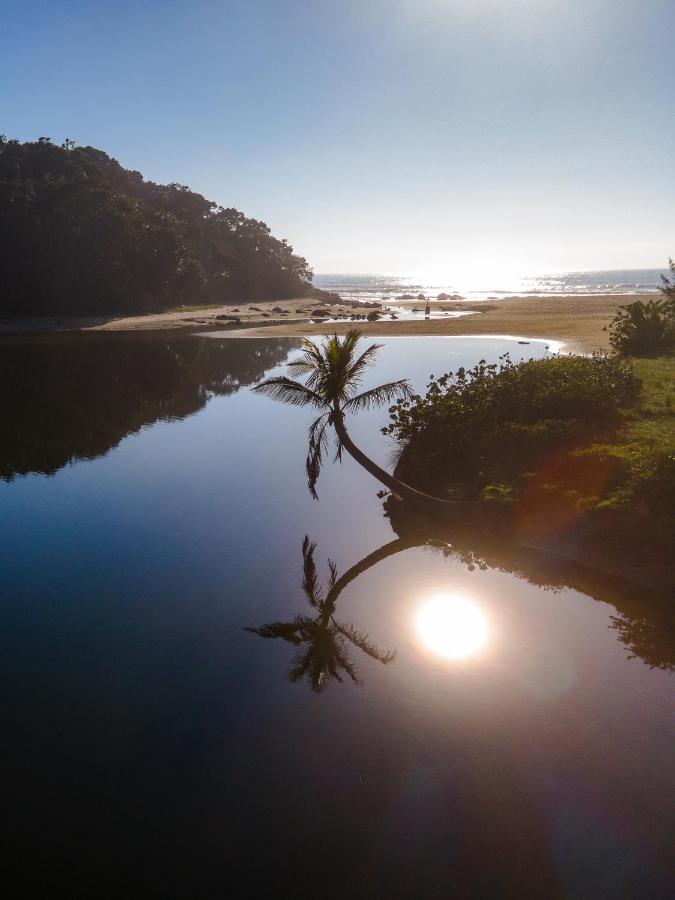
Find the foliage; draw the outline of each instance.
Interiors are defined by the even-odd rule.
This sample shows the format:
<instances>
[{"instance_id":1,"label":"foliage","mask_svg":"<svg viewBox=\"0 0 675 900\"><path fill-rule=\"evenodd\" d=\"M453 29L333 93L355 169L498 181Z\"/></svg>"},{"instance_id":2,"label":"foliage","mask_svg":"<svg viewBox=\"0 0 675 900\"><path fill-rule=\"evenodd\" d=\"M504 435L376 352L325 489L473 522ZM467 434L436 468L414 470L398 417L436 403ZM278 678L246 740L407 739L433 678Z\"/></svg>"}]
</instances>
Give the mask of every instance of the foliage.
<instances>
[{"instance_id":1,"label":"foliage","mask_svg":"<svg viewBox=\"0 0 675 900\"><path fill-rule=\"evenodd\" d=\"M25 143L0 137L0 315L13 317L46 316L93 316L124 313L147 313L186 304L197 305L312 294L310 267L287 242L273 237L267 225L232 208L223 208L179 184L160 185L143 179L139 172L127 170L100 149L76 146L71 140L58 147L47 138Z\"/></svg>"},{"instance_id":2,"label":"foliage","mask_svg":"<svg viewBox=\"0 0 675 900\"><path fill-rule=\"evenodd\" d=\"M652 566L656 582L663 583L675 552L675 414L672 408L675 390L675 355L629 361L616 356L570 357L491 367L480 364L471 372L432 381L427 395L392 408L392 422L387 431L402 440L402 450L396 473L419 487L438 492L448 488L482 499L482 511L492 524L499 520L514 532L536 536L564 535L572 529L576 540L593 558L622 566Z\"/></svg>"},{"instance_id":3,"label":"foliage","mask_svg":"<svg viewBox=\"0 0 675 900\"><path fill-rule=\"evenodd\" d=\"M462 369L430 381L425 395L402 400L390 409L391 423L384 431L405 445L399 467L407 478L423 489L436 488L444 479L458 485L464 493L476 494L490 484L509 483L545 458L572 444L583 434L615 420L619 411L635 401L640 386L629 364L615 356L597 354L590 357L573 356L527 361L514 365L506 355L498 365L481 362L471 370ZM495 497L494 489L485 495Z\"/></svg>"},{"instance_id":4,"label":"foliage","mask_svg":"<svg viewBox=\"0 0 675 900\"><path fill-rule=\"evenodd\" d=\"M664 297L672 307L675 307L675 261L671 257L669 260L669 265L670 277L662 276L663 285L660 289Z\"/></svg>"},{"instance_id":5,"label":"foliage","mask_svg":"<svg viewBox=\"0 0 675 900\"><path fill-rule=\"evenodd\" d=\"M617 631L617 636L629 651L629 659L640 658L651 668L672 672L675 668L673 649L675 642L675 625L672 614L668 615L668 610L662 611L657 609L656 612L650 610L650 615L630 615L623 611L611 618L611 627Z\"/></svg>"},{"instance_id":6,"label":"foliage","mask_svg":"<svg viewBox=\"0 0 675 900\"><path fill-rule=\"evenodd\" d=\"M620 307L610 325L610 344L617 351L625 355L642 355L657 354L675 347L675 261L669 259L670 278L663 276L662 298L645 301L637 301Z\"/></svg>"},{"instance_id":7,"label":"foliage","mask_svg":"<svg viewBox=\"0 0 675 900\"><path fill-rule=\"evenodd\" d=\"M305 383L282 376L270 378L255 386L253 390L280 402L295 406L307 406L321 413L309 428L309 450L306 463L309 491L317 499L316 485L328 445L328 429L335 424L336 417L348 412L354 412L391 402L398 397L410 397L411 393L406 380L391 382L357 393L366 370L372 365L380 345L372 344L361 353L356 353L361 334L356 330L350 330L342 340L336 335L326 336L322 346L308 339L303 339L301 355L287 365L292 373L305 377ZM341 459L342 445L339 440L335 460Z\"/></svg>"},{"instance_id":8,"label":"foliage","mask_svg":"<svg viewBox=\"0 0 675 900\"><path fill-rule=\"evenodd\" d=\"M610 344L617 351L625 355L639 355L656 354L675 347L675 302L663 299L645 301L637 301L619 308L610 325Z\"/></svg>"}]
</instances>

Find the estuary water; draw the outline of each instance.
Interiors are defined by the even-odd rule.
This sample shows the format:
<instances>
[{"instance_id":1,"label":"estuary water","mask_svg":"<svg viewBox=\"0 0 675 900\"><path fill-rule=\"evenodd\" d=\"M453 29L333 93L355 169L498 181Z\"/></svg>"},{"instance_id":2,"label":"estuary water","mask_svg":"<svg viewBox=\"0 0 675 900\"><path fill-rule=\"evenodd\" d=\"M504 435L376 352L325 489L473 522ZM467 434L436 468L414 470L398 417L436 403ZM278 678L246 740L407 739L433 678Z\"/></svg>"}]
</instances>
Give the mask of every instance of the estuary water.
<instances>
[{"instance_id":1,"label":"estuary water","mask_svg":"<svg viewBox=\"0 0 675 900\"><path fill-rule=\"evenodd\" d=\"M348 457L321 473L318 502L307 492L304 468L309 413L252 394L249 387L266 375L282 373L297 341L166 335L78 335L2 338L3 438L0 454L0 589L2 604L3 763L6 876L20 875L19 896L48 896L64 884L74 896L134 896L386 898L513 897L672 897L674 627L671 613L644 591L531 550L491 544L478 535L405 532L377 495L380 486ZM388 338L365 386L407 376L420 391L430 376L509 353L513 359L547 354L544 343L491 338ZM389 466L393 448L378 431L388 418L383 410L360 414L349 423L355 442ZM329 558L344 578L330 591Z\"/></svg>"}]
</instances>

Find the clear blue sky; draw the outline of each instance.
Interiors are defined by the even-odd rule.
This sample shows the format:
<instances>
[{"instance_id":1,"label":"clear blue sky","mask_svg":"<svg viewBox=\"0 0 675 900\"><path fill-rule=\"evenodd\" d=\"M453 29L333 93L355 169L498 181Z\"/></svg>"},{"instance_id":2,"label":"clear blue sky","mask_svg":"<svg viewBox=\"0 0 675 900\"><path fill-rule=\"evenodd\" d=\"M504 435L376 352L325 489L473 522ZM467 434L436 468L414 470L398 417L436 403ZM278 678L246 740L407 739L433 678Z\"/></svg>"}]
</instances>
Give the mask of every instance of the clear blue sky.
<instances>
[{"instance_id":1,"label":"clear blue sky","mask_svg":"<svg viewBox=\"0 0 675 900\"><path fill-rule=\"evenodd\" d=\"M182 0L6 2L0 17L0 131L23 140L45 135L98 146L155 181L179 181L223 204L268 221L276 235L286 236L319 272L451 273L485 267L495 270L661 266L675 248L675 0Z\"/></svg>"}]
</instances>

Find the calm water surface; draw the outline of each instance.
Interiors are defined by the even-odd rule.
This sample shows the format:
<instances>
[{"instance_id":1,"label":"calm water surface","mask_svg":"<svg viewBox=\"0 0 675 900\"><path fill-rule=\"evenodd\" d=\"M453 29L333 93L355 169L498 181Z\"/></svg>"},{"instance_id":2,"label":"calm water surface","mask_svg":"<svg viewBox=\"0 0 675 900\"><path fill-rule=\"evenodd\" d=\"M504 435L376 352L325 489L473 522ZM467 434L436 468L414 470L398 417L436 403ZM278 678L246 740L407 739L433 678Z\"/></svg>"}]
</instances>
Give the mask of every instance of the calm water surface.
<instances>
[{"instance_id":1,"label":"calm water surface","mask_svg":"<svg viewBox=\"0 0 675 900\"><path fill-rule=\"evenodd\" d=\"M67 882L75 896L99 896L132 879L140 896L218 897L672 897L673 665L672 617L647 594L536 553L499 547L461 535L399 534L377 495L379 485L349 459L321 474L318 503L305 489L306 413L251 394L248 385L281 368L297 342L196 337L82 335L2 339L3 439L0 455L0 582L3 615L4 819L13 851L8 865L21 873L24 897ZM544 345L486 338L388 339L369 383L408 376L420 390L428 376L510 352L513 358L545 355ZM362 414L352 422L353 436L367 451L389 465L392 448L379 433L387 412ZM302 589L304 535L317 545L305 548L306 566L315 563L320 584L308 596ZM344 577L329 593L329 557Z\"/></svg>"}]
</instances>

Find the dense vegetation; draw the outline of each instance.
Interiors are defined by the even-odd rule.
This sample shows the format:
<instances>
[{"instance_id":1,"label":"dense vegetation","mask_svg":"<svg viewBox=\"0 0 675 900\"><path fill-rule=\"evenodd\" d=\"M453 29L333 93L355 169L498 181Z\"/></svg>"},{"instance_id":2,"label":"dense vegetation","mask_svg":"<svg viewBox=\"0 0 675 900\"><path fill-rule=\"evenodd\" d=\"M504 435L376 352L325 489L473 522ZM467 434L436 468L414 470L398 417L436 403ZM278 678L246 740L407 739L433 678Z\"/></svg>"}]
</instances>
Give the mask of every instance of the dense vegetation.
<instances>
[{"instance_id":1,"label":"dense vegetation","mask_svg":"<svg viewBox=\"0 0 675 900\"><path fill-rule=\"evenodd\" d=\"M124 313L143 314L187 304L229 303L247 299L270 299L311 294L312 273L305 259L296 255L288 242L274 237L265 223L247 217L234 208L223 208L179 184L160 185L145 180L140 173L126 169L100 149L75 146L71 140L58 147L47 138L25 143L0 137L0 315L7 317L52 316L93 316Z\"/></svg>"},{"instance_id":2,"label":"dense vegetation","mask_svg":"<svg viewBox=\"0 0 675 900\"><path fill-rule=\"evenodd\" d=\"M670 258L669 263L671 278L663 277L662 297L645 302L639 301L620 307L610 325L610 343L615 350L624 355L634 355L655 354L675 348L675 262Z\"/></svg>"},{"instance_id":3,"label":"dense vegetation","mask_svg":"<svg viewBox=\"0 0 675 900\"><path fill-rule=\"evenodd\" d=\"M429 488L441 478L450 479L458 491L475 497L490 484L509 482L563 447L569 446L582 436L615 419L618 410L634 403L639 385L628 363L614 356L597 355L590 357L559 357L513 364L506 355L499 365L488 365L483 361L469 371L461 367L455 375L449 374L431 380L426 395L400 401L391 410L391 424L384 431L407 445L406 470L415 483Z\"/></svg>"},{"instance_id":4,"label":"dense vegetation","mask_svg":"<svg viewBox=\"0 0 675 900\"><path fill-rule=\"evenodd\" d=\"M675 493L675 417L672 406L675 389L675 356L629 361L619 356L597 355L590 357L570 356L513 364L506 358L499 367L481 363L473 369L431 380L427 393L391 407L391 424L385 431L398 439L403 449L395 475L423 490L481 499L488 505L507 512L514 526L522 532L548 534L583 528L587 542L606 543L630 560L665 562L673 552Z\"/></svg>"}]
</instances>

